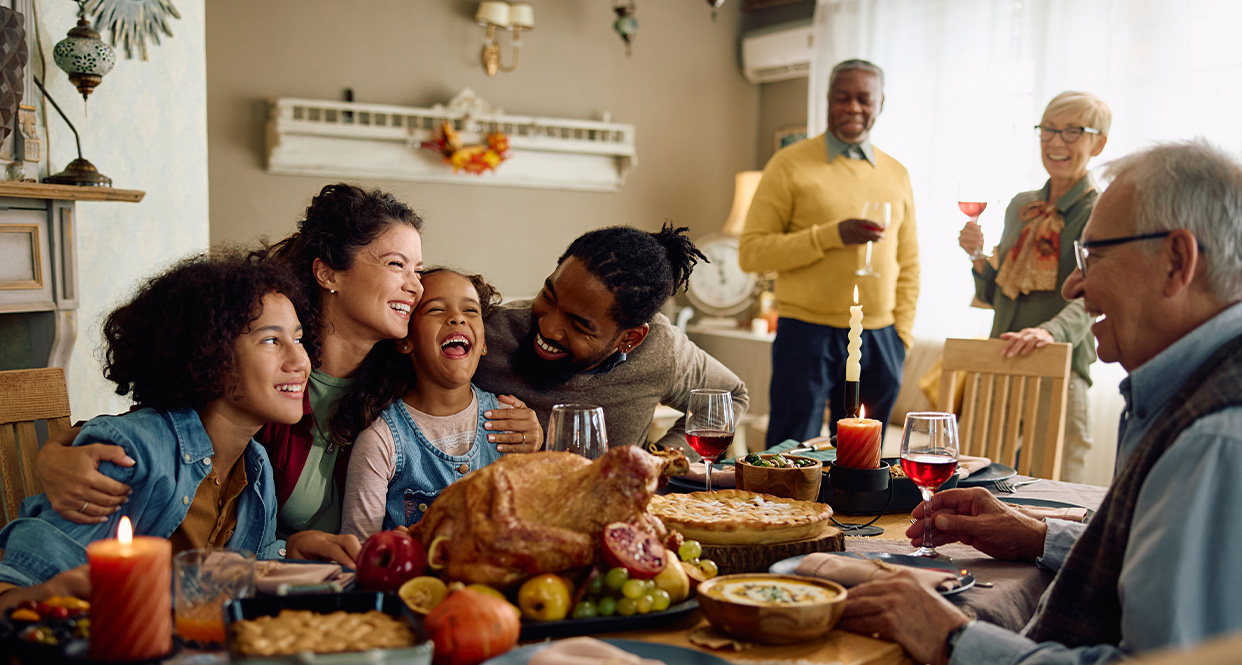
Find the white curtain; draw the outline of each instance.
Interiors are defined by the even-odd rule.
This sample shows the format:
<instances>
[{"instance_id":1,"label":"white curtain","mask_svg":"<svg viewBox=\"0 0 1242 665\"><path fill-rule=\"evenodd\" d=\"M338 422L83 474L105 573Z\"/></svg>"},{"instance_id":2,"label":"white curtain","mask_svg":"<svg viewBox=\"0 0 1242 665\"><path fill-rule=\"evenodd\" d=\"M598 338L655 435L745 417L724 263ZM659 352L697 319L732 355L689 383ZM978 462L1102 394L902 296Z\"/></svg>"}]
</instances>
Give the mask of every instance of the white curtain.
<instances>
[{"instance_id":1,"label":"white curtain","mask_svg":"<svg viewBox=\"0 0 1242 665\"><path fill-rule=\"evenodd\" d=\"M826 130L827 77L836 61L865 57L886 70L885 105L873 130L872 141L908 167L914 188L919 229L922 282L914 333L924 337L974 337L988 334L992 313L968 307L973 288L966 257L955 240L965 218L956 207L959 185L982 186L989 192L989 205L981 220L990 245L999 235L1005 204L1017 192L1041 187L1045 179L1033 130L1047 101L1063 90L1087 90L1107 101L1114 115L1108 143L1097 164L1158 141L1202 136L1234 153L1242 149L1242 61L1236 30L1242 23L1242 1L1219 0L818 0L814 18L817 52L811 68L808 101L809 136ZM1116 365L1095 364L1091 370L1096 383L1091 393L1096 451L1090 460L1093 482L1108 482L1121 403L1115 387L1125 373Z\"/></svg>"}]
</instances>

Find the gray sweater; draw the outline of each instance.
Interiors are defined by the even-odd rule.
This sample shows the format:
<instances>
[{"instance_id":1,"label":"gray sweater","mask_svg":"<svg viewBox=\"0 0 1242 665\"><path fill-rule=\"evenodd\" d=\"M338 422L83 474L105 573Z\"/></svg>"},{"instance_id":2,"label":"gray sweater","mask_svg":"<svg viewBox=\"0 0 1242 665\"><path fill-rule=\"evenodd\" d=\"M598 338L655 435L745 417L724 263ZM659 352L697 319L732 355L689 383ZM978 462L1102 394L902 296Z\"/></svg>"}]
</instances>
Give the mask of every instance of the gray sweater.
<instances>
[{"instance_id":1,"label":"gray sweater","mask_svg":"<svg viewBox=\"0 0 1242 665\"><path fill-rule=\"evenodd\" d=\"M482 358L474 379L475 385L489 392L515 395L535 410L545 430L553 405L561 403L588 403L603 406L609 445L645 444L655 408L662 403L685 412L692 388L717 388L731 391L738 419L744 414L749 402L746 386L735 374L692 342L662 314L657 313L649 323L650 331L645 340L610 371L602 374L579 374L559 388L538 392L525 384L511 369L509 360L531 327L530 299L498 306L486 320L486 340L489 353ZM658 443L686 450L683 416Z\"/></svg>"}]
</instances>

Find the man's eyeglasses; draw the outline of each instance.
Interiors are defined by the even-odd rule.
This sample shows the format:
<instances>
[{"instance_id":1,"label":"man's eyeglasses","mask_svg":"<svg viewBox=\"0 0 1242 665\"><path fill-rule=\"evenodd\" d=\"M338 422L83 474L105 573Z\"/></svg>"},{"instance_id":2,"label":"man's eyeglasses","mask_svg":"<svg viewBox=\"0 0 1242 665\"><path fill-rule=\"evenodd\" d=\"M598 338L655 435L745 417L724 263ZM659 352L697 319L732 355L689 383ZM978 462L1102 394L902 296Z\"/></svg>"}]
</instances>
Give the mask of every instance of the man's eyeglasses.
<instances>
[{"instance_id":1,"label":"man's eyeglasses","mask_svg":"<svg viewBox=\"0 0 1242 665\"><path fill-rule=\"evenodd\" d=\"M1087 267L1090 250L1102 247L1114 246L1128 243L1167 237L1173 231L1162 231L1153 233L1083 242L1078 240L1074 240L1074 254L1077 268L1086 276Z\"/></svg>"},{"instance_id":2,"label":"man's eyeglasses","mask_svg":"<svg viewBox=\"0 0 1242 665\"><path fill-rule=\"evenodd\" d=\"M1073 126L1058 130L1040 125L1035 125L1034 129L1039 136L1042 142L1050 142L1054 135L1060 135L1063 142L1067 144L1074 143L1085 133L1097 135L1101 133L1098 129L1087 127L1077 127Z\"/></svg>"}]
</instances>

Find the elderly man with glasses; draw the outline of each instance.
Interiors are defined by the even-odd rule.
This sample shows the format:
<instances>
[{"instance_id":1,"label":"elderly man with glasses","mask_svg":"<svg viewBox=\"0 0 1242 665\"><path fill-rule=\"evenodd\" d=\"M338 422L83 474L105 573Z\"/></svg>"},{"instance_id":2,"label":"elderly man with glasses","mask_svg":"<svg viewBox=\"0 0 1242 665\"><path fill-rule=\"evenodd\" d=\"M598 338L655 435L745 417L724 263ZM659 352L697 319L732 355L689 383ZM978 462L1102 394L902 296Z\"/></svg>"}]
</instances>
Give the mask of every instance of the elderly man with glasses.
<instances>
[{"instance_id":1,"label":"elderly man with glasses","mask_svg":"<svg viewBox=\"0 0 1242 665\"><path fill-rule=\"evenodd\" d=\"M1202 141L1157 146L1108 165L1115 182L1101 195L1075 249L1077 267L1061 289L1068 300L1081 298L1087 312L1100 317L1092 327L1101 361L1118 362L1130 373L1120 386L1127 405L1120 424L1117 473L1098 514L1086 525L1056 520L1038 521L1017 513L983 489L938 492L931 505L935 544L961 540L996 558L1032 560L1057 573L1038 612L1020 635L970 619L955 606L906 577L851 588L843 626L863 633L877 633L902 643L919 663L1101 663L1164 647L1188 647L1216 636L1242 631L1242 598L1234 586L1242 576L1242 397L1242 163ZM906 532L918 544L924 539L921 519Z\"/></svg>"},{"instance_id":2,"label":"elderly man with glasses","mask_svg":"<svg viewBox=\"0 0 1242 665\"><path fill-rule=\"evenodd\" d=\"M983 258L984 237L978 222L968 222L959 234L959 245L971 256L976 299L995 310L990 336L1009 341L1002 352L1011 358L1054 342L1073 344L1066 411L1064 456L1060 468L1060 480L1082 482L1085 478L1086 457L1092 445L1087 393L1091 383L1089 368L1096 358L1089 330L1092 320L1079 302L1062 298L1061 286L1075 268L1072 245L1079 238L1098 196L1096 184L1088 169L1088 162L1105 148L1111 121L1111 111L1103 101L1091 93L1070 91L1058 94L1048 104L1036 129L1041 160L1049 178L1041 189L1018 193L1006 208L1004 229L993 259ZM1041 460L1032 460L1037 468Z\"/></svg>"}]
</instances>

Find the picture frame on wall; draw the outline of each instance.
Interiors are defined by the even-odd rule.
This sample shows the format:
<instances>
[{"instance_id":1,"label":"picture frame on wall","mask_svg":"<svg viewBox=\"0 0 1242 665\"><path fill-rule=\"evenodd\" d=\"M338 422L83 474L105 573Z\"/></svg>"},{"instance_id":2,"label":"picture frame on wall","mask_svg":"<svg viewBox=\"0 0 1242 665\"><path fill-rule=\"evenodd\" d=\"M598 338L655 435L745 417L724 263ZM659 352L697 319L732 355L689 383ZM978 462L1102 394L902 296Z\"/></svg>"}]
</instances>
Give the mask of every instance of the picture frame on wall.
<instances>
[{"instance_id":1,"label":"picture frame on wall","mask_svg":"<svg viewBox=\"0 0 1242 665\"><path fill-rule=\"evenodd\" d=\"M807 130L806 126L792 126L778 129L775 135L775 139L774 150L779 150L787 146L807 138Z\"/></svg>"}]
</instances>

